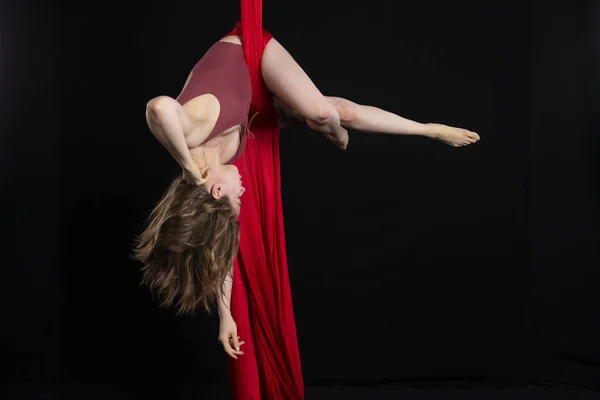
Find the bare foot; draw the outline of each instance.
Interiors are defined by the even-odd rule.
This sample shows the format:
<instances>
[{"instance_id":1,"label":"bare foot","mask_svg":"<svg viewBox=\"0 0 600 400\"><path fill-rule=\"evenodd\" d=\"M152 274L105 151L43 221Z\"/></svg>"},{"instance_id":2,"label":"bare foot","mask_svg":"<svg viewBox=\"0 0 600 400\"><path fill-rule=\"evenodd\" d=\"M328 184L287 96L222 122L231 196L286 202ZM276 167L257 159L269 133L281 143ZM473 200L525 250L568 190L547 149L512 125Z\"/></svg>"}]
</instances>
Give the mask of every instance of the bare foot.
<instances>
[{"instance_id":1,"label":"bare foot","mask_svg":"<svg viewBox=\"0 0 600 400\"><path fill-rule=\"evenodd\" d=\"M306 120L307 125L314 130L320 131L339 148L342 150L345 150L347 146L349 141L349 137L348 132L345 128L341 127L341 126L333 132L325 132L317 125L313 123L309 120Z\"/></svg>"},{"instance_id":2,"label":"bare foot","mask_svg":"<svg viewBox=\"0 0 600 400\"><path fill-rule=\"evenodd\" d=\"M475 143L480 140L480 136L476 133L465 129L452 127L441 124L433 124L427 124L429 131L429 136L449 145L455 147L460 147Z\"/></svg>"}]
</instances>

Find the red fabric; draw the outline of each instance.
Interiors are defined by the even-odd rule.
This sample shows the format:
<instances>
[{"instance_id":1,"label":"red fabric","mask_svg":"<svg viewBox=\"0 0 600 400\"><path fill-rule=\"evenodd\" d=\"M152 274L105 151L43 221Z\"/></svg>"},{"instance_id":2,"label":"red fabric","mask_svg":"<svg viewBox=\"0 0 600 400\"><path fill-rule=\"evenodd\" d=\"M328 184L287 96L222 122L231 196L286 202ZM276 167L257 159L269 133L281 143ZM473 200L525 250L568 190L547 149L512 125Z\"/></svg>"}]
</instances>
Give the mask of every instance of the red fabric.
<instances>
[{"instance_id":1,"label":"red fabric","mask_svg":"<svg viewBox=\"0 0 600 400\"><path fill-rule=\"evenodd\" d=\"M260 0L242 0L242 27L239 23L231 34L242 35L245 56L250 72L253 92L250 114L258 113L250 128L255 139L249 139L244 153L236 163L241 172L243 184L246 190L242 200L243 206L239 217L241 229L240 250L234 266L234 278L231 308L240 338L247 343L241 347L245 354L229 361L229 371L232 400L300 400L304 398L304 390L289 279L285 243L280 183L279 144L279 129L271 95L266 88L260 70L260 62L263 50L272 36L261 28Z\"/></svg>"}]
</instances>

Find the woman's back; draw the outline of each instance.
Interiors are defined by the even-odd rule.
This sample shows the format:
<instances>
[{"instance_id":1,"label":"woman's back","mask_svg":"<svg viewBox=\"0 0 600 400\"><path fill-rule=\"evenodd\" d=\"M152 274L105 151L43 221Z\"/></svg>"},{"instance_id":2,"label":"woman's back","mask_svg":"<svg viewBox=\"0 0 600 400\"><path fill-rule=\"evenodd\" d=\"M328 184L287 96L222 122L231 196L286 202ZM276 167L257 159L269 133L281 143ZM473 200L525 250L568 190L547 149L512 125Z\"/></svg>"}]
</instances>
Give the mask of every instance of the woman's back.
<instances>
[{"instance_id":1,"label":"woman's back","mask_svg":"<svg viewBox=\"0 0 600 400\"><path fill-rule=\"evenodd\" d=\"M242 45L227 41L221 41L214 44L196 64L186 85L176 100L183 106L187 103L201 96L209 94L214 96L218 102L218 116L210 134L201 143L205 143L222 133L236 126L244 125L247 121L252 89L250 82L248 69L244 57Z\"/></svg>"}]
</instances>

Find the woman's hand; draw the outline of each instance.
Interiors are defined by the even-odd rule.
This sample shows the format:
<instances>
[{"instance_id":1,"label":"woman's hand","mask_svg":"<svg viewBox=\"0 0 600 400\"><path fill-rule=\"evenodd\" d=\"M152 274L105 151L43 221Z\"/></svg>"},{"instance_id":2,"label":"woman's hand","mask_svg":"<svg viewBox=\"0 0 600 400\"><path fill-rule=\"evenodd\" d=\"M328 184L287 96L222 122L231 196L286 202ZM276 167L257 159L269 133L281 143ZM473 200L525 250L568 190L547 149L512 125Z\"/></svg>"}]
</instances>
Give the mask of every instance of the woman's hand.
<instances>
[{"instance_id":1,"label":"woman's hand","mask_svg":"<svg viewBox=\"0 0 600 400\"><path fill-rule=\"evenodd\" d=\"M183 178L187 183L198 186L206 182L206 179L203 177L202 172L198 166L193 161L190 165L183 168Z\"/></svg>"},{"instance_id":2,"label":"woman's hand","mask_svg":"<svg viewBox=\"0 0 600 400\"><path fill-rule=\"evenodd\" d=\"M235 322L230 314L220 316L220 331L218 340L223 346L226 353L233 358L237 360L237 355L242 355L244 354L240 349L245 342L239 342L240 337L237 334L237 328Z\"/></svg>"}]
</instances>

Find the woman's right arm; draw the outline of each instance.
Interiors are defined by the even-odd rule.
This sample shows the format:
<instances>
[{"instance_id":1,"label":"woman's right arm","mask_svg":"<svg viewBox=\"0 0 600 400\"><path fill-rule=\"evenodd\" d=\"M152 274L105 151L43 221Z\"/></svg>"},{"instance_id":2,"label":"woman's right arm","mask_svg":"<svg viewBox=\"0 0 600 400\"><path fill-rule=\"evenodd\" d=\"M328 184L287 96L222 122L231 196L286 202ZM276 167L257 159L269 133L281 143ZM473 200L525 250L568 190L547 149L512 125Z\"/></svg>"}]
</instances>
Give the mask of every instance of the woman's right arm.
<instances>
[{"instance_id":1,"label":"woman's right arm","mask_svg":"<svg viewBox=\"0 0 600 400\"><path fill-rule=\"evenodd\" d=\"M187 114L181 105L173 98L166 96L159 96L148 102L146 112L146 119L149 127L153 134L157 139L169 152L183 170L187 181L194 184L201 184L205 182L199 168L193 160L185 136L185 130L190 128L192 124Z\"/></svg>"}]
</instances>

